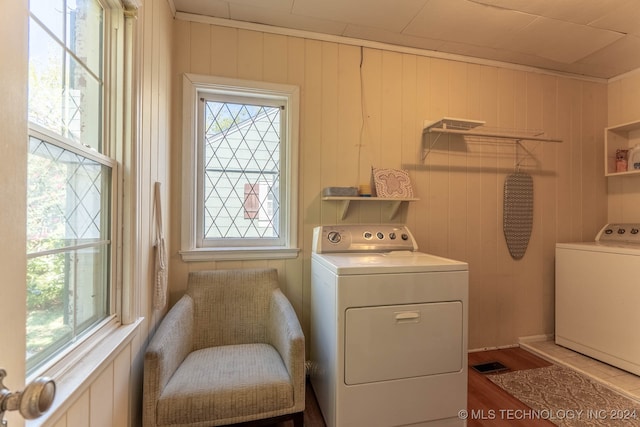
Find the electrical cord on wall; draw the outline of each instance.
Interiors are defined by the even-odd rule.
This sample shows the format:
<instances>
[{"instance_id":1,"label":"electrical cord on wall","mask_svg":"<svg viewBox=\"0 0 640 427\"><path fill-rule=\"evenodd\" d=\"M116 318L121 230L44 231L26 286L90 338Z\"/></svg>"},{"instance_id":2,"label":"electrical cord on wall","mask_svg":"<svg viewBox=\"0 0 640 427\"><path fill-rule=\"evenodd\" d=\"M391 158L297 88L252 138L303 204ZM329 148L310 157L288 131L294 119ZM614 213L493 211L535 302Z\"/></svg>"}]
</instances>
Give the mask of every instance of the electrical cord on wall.
<instances>
[{"instance_id":1,"label":"electrical cord on wall","mask_svg":"<svg viewBox=\"0 0 640 427\"><path fill-rule=\"evenodd\" d=\"M356 175L357 173L356 181L357 179L356 186L358 186L362 181L360 180L361 166L361 162L363 142L364 135L366 123L366 117L364 95L364 82L363 73L364 51L364 47L360 45L360 61L359 66L360 88L361 114L361 124L359 136Z\"/></svg>"}]
</instances>

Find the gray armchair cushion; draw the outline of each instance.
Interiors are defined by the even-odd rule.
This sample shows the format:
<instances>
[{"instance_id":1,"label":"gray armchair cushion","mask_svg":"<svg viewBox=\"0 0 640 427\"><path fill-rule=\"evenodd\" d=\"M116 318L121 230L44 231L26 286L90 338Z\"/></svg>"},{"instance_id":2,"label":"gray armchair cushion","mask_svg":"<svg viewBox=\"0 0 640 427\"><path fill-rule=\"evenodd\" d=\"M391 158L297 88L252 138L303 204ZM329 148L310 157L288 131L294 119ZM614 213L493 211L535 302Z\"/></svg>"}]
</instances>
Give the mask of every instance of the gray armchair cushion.
<instances>
[{"instance_id":1,"label":"gray armchair cushion","mask_svg":"<svg viewBox=\"0 0 640 427\"><path fill-rule=\"evenodd\" d=\"M203 422L210 420L224 420L228 423L262 413L269 413L280 409L293 407L293 389L288 372L275 348L267 344L243 344L202 349L190 353L162 392L158 404L158 424L168 425Z\"/></svg>"},{"instance_id":2,"label":"gray armchair cushion","mask_svg":"<svg viewBox=\"0 0 640 427\"><path fill-rule=\"evenodd\" d=\"M190 274L187 292L166 315L145 352L143 403L143 423L145 427L167 426L178 427L215 426L297 413L304 410L305 375L304 370L304 337L297 317L290 303L278 287L277 273L276 269L253 269L199 272Z\"/></svg>"}]
</instances>

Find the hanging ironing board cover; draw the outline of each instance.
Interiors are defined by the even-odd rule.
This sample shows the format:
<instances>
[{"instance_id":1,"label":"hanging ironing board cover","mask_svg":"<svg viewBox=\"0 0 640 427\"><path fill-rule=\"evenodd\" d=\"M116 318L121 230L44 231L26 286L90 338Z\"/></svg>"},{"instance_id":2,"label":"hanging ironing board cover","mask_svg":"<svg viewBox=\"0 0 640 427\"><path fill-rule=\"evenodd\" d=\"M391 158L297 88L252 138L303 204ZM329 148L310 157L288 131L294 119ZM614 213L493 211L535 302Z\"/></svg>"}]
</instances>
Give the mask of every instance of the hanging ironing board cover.
<instances>
[{"instance_id":1,"label":"hanging ironing board cover","mask_svg":"<svg viewBox=\"0 0 640 427\"><path fill-rule=\"evenodd\" d=\"M503 224L503 229L507 245L512 258L517 260L522 258L526 251L529 241L532 229L533 221L533 182L532 178L529 174L521 172L515 172L506 177L504 185Z\"/></svg>"}]
</instances>

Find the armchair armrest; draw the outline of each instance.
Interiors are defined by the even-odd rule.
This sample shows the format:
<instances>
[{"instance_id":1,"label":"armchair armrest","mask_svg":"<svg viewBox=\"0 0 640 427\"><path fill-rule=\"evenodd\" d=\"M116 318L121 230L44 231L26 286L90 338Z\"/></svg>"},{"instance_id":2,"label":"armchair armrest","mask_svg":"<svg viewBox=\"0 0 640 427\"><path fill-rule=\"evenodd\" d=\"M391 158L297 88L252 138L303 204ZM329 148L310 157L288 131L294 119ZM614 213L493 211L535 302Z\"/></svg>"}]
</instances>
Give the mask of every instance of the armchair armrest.
<instances>
[{"instance_id":1,"label":"armchair armrest","mask_svg":"<svg viewBox=\"0 0 640 427\"><path fill-rule=\"evenodd\" d=\"M295 311L286 297L279 288L273 291L269 309L269 315L268 336L270 344L275 347L280 354L288 371L294 385L294 401L300 412L304 409L305 369L305 346L304 335Z\"/></svg>"},{"instance_id":2,"label":"armchair armrest","mask_svg":"<svg viewBox=\"0 0 640 427\"><path fill-rule=\"evenodd\" d=\"M143 396L144 400L143 417L145 426L155 426L156 410L157 402L162 391L180 364L192 350L193 320L193 299L186 294L174 305L161 322L145 352L144 365Z\"/></svg>"}]
</instances>

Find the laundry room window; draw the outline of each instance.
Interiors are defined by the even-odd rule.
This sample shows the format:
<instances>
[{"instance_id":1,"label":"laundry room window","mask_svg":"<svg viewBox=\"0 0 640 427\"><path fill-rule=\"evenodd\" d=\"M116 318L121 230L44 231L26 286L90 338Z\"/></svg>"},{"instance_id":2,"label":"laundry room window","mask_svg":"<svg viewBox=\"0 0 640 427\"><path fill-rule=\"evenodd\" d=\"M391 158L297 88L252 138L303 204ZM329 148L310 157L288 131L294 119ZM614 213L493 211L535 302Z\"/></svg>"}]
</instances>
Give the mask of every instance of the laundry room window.
<instances>
[{"instance_id":1,"label":"laundry room window","mask_svg":"<svg viewBox=\"0 0 640 427\"><path fill-rule=\"evenodd\" d=\"M112 281L114 242L114 213L116 161L112 155L111 139L107 137L105 116L107 71L105 60L109 52L106 48L111 20L106 4L98 0L30 0L29 36L28 165L27 212L27 284L26 363L29 374L78 343L95 327L114 313Z\"/></svg>"},{"instance_id":2,"label":"laundry room window","mask_svg":"<svg viewBox=\"0 0 640 427\"><path fill-rule=\"evenodd\" d=\"M193 75L184 75L184 114L183 211L183 245L181 253L185 260L218 259L272 258L293 257L297 255L296 242L296 207L298 88L293 86Z\"/></svg>"}]
</instances>

